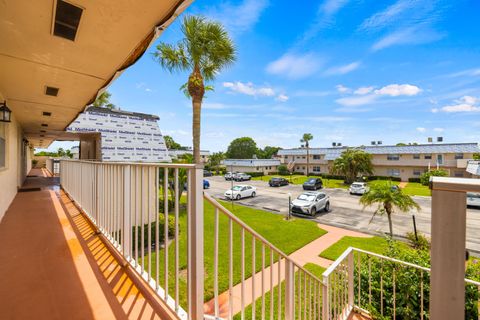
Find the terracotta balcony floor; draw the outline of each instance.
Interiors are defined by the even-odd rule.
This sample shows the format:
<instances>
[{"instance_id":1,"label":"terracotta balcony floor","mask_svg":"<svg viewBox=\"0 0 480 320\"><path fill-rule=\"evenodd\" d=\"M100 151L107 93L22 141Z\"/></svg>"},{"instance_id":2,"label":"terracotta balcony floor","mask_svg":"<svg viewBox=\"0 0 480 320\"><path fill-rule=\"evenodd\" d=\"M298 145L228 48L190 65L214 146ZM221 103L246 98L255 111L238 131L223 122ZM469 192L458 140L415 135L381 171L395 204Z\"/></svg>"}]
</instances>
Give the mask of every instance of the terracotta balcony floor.
<instances>
[{"instance_id":1,"label":"terracotta balcony floor","mask_svg":"<svg viewBox=\"0 0 480 320\"><path fill-rule=\"evenodd\" d=\"M33 169L23 187L27 192L19 192L5 214L0 224L0 301L1 319L163 319L170 318L171 314L163 308L149 290L143 287L127 268L120 265L85 218L58 187L58 178L48 177L46 171Z\"/></svg>"}]
</instances>

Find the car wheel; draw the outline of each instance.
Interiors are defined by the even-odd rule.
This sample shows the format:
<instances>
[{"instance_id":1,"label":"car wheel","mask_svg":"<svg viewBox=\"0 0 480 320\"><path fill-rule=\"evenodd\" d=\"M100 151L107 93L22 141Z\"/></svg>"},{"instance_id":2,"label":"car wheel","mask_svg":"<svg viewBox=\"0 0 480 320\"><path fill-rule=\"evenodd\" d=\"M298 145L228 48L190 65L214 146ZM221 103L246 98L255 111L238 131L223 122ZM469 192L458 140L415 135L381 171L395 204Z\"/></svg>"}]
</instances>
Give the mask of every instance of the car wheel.
<instances>
[{"instance_id":1,"label":"car wheel","mask_svg":"<svg viewBox=\"0 0 480 320\"><path fill-rule=\"evenodd\" d=\"M330 210L330 205L328 201L325 205L324 210L325 212L329 212Z\"/></svg>"},{"instance_id":2,"label":"car wheel","mask_svg":"<svg viewBox=\"0 0 480 320\"><path fill-rule=\"evenodd\" d=\"M239 193L236 197L236 200L240 200L241 199L241 195Z\"/></svg>"},{"instance_id":3,"label":"car wheel","mask_svg":"<svg viewBox=\"0 0 480 320\"><path fill-rule=\"evenodd\" d=\"M310 215L313 216L315 216L316 212L316 208L314 207L312 207L310 211Z\"/></svg>"},{"instance_id":4,"label":"car wheel","mask_svg":"<svg viewBox=\"0 0 480 320\"><path fill-rule=\"evenodd\" d=\"M252 198L256 196L256 193L254 192L252 192L251 196Z\"/></svg>"}]
</instances>

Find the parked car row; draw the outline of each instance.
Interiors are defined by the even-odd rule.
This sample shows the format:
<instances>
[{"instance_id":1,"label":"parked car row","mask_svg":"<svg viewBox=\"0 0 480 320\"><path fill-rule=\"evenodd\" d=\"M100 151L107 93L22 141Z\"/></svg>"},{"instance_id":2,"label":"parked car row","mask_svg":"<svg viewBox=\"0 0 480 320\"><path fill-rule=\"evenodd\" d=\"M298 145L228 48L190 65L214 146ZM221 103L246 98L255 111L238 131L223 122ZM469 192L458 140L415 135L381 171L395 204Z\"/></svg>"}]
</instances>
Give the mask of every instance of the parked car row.
<instances>
[{"instance_id":1,"label":"parked car row","mask_svg":"<svg viewBox=\"0 0 480 320\"><path fill-rule=\"evenodd\" d=\"M231 180L238 181L247 181L251 180L251 176L245 173L235 172L227 172L224 177L227 181Z\"/></svg>"}]
</instances>

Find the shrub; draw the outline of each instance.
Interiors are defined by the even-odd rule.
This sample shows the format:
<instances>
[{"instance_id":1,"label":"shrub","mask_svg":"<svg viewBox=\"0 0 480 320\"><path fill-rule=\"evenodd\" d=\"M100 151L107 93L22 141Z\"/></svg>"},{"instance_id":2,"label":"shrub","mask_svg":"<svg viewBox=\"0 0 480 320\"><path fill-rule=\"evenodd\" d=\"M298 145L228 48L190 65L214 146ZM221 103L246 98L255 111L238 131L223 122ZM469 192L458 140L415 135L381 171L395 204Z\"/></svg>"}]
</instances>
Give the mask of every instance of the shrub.
<instances>
[{"instance_id":1,"label":"shrub","mask_svg":"<svg viewBox=\"0 0 480 320\"><path fill-rule=\"evenodd\" d=\"M406 237L409 241L412 247L422 250L428 250L430 247L430 243L429 239L422 234L418 232L417 233L417 237L415 237L415 233L413 232L407 232Z\"/></svg>"},{"instance_id":2,"label":"shrub","mask_svg":"<svg viewBox=\"0 0 480 320\"><path fill-rule=\"evenodd\" d=\"M138 236L137 241L137 245L140 251L142 247L142 226L132 227L132 248L135 248L135 239L136 235ZM159 242L162 243L164 242L164 231L165 217L162 212L158 217L159 219L158 223L159 227ZM168 217L168 236L169 238L173 237L175 230L175 220L174 216L170 214ZM151 240L150 245L155 246L156 236L156 221L150 223L151 233ZM148 238L148 234L149 224L144 224L143 226L144 230L143 235L144 239L143 247L146 248L149 246Z\"/></svg>"},{"instance_id":3,"label":"shrub","mask_svg":"<svg viewBox=\"0 0 480 320\"><path fill-rule=\"evenodd\" d=\"M380 180L399 181L401 181L401 179L400 177L388 176L370 176L366 177L366 179L367 181Z\"/></svg>"},{"instance_id":4,"label":"shrub","mask_svg":"<svg viewBox=\"0 0 480 320\"><path fill-rule=\"evenodd\" d=\"M278 173L281 175L289 175L289 171L286 165L281 165L279 166L278 167Z\"/></svg>"},{"instance_id":5,"label":"shrub","mask_svg":"<svg viewBox=\"0 0 480 320\"><path fill-rule=\"evenodd\" d=\"M446 170L440 169L434 169L436 170L431 170L427 172L426 172L420 176L420 182L424 185L426 186L429 185L430 177L433 176L437 176L441 177L448 176L448 172Z\"/></svg>"},{"instance_id":6,"label":"shrub","mask_svg":"<svg viewBox=\"0 0 480 320\"><path fill-rule=\"evenodd\" d=\"M250 175L252 177L260 177L264 176L264 173L262 172L246 172L246 174Z\"/></svg>"},{"instance_id":7,"label":"shrub","mask_svg":"<svg viewBox=\"0 0 480 320\"><path fill-rule=\"evenodd\" d=\"M39 160L33 159L32 160L32 167L35 167L37 165L38 161Z\"/></svg>"},{"instance_id":8,"label":"shrub","mask_svg":"<svg viewBox=\"0 0 480 320\"><path fill-rule=\"evenodd\" d=\"M410 178L409 177L408 182L416 183L420 183L420 181L421 183L420 178L412 177L414 178Z\"/></svg>"}]
</instances>

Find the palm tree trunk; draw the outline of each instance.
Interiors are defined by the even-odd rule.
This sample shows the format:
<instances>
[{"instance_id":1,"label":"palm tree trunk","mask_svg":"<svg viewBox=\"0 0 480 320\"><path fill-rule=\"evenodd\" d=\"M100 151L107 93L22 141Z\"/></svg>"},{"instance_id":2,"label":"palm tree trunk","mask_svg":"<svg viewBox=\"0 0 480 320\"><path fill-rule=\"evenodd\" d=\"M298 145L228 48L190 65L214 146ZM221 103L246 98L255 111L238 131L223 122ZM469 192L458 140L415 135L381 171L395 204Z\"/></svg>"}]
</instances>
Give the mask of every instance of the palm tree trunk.
<instances>
[{"instance_id":1,"label":"palm tree trunk","mask_svg":"<svg viewBox=\"0 0 480 320\"><path fill-rule=\"evenodd\" d=\"M201 99L195 98L195 96L192 100L193 114L193 121L192 125L193 137L193 149L194 163L199 164L201 163L200 150L200 135L201 127L200 123L201 117Z\"/></svg>"},{"instance_id":2,"label":"palm tree trunk","mask_svg":"<svg viewBox=\"0 0 480 320\"><path fill-rule=\"evenodd\" d=\"M393 227L391 213L387 212L387 214L389 225L390 235L392 239L393 237Z\"/></svg>"},{"instance_id":3,"label":"palm tree trunk","mask_svg":"<svg viewBox=\"0 0 480 320\"><path fill-rule=\"evenodd\" d=\"M309 175L309 147L308 140L306 144L307 152L307 167L306 174L308 178Z\"/></svg>"}]
</instances>

